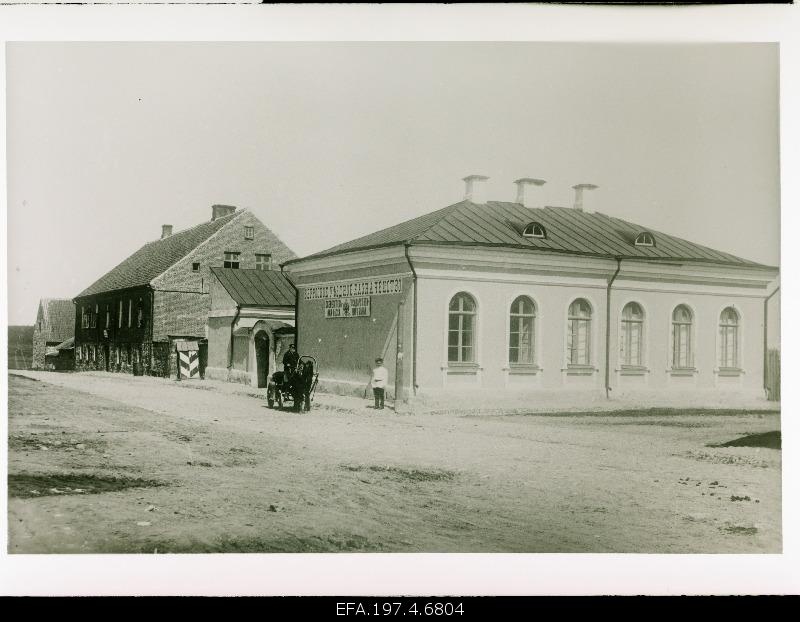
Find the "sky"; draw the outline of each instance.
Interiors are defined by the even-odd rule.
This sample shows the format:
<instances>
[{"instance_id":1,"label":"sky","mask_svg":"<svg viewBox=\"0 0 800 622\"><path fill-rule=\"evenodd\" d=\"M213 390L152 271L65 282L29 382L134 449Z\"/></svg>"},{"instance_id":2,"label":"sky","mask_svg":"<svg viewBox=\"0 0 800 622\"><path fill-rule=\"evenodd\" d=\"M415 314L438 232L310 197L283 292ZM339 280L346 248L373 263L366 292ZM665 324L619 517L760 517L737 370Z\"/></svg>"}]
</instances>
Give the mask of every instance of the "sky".
<instances>
[{"instance_id":1,"label":"sky","mask_svg":"<svg viewBox=\"0 0 800 622\"><path fill-rule=\"evenodd\" d=\"M570 206L575 183L598 184L591 197L597 210L755 261L779 266L779 158L778 47L773 44L627 44L445 43L12 43L7 46L8 278L9 324L33 324L40 297L72 297L172 223L175 232L210 219L212 203L248 207L300 257L462 200L466 174L486 174L488 199L515 200L514 179L531 176L548 181L538 192L541 204Z\"/></svg>"}]
</instances>

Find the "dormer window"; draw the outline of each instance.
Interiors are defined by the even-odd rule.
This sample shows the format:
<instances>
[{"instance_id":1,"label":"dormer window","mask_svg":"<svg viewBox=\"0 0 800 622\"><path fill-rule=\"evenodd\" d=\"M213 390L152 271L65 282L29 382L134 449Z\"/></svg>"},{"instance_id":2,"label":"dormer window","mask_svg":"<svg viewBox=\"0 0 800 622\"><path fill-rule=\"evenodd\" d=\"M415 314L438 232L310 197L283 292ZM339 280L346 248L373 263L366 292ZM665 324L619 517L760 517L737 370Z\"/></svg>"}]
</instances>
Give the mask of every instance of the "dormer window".
<instances>
[{"instance_id":1,"label":"dormer window","mask_svg":"<svg viewBox=\"0 0 800 622\"><path fill-rule=\"evenodd\" d=\"M240 252L225 252L224 257L223 268L231 268L238 269L240 262Z\"/></svg>"},{"instance_id":2,"label":"dormer window","mask_svg":"<svg viewBox=\"0 0 800 622\"><path fill-rule=\"evenodd\" d=\"M546 232L544 227L540 223L534 222L527 225L523 231L523 236L533 238L546 238Z\"/></svg>"},{"instance_id":3,"label":"dormer window","mask_svg":"<svg viewBox=\"0 0 800 622\"><path fill-rule=\"evenodd\" d=\"M254 237L254 227L252 226L246 226L244 227L245 235L245 239L248 240L252 240Z\"/></svg>"},{"instance_id":4,"label":"dormer window","mask_svg":"<svg viewBox=\"0 0 800 622\"><path fill-rule=\"evenodd\" d=\"M655 243L654 238L652 234L648 232L641 232L635 239L635 246L655 247Z\"/></svg>"}]
</instances>

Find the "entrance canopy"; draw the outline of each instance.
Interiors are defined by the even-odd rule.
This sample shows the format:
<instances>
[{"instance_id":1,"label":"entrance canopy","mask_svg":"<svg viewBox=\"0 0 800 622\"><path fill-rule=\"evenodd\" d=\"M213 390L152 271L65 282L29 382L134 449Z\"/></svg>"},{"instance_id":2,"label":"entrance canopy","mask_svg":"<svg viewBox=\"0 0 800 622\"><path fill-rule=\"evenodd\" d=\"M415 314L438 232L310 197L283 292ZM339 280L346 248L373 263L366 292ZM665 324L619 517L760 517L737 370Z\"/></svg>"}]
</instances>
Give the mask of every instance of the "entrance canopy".
<instances>
[{"instance_id":1,"label":"entrance canopy","mask_svg":"<svg viewBox=\"0 0 800 622\"><path fill-rule=\"evenodd\" d=\"M268 319L256 317L243 317L238 319L234 331L234 335L244 335L248 334L249 329L253 328L258 322L263 322L270 331L281 334L290 333L294 333L294 325L284 320L272 319Z\"/></svg>"}]
</instances>

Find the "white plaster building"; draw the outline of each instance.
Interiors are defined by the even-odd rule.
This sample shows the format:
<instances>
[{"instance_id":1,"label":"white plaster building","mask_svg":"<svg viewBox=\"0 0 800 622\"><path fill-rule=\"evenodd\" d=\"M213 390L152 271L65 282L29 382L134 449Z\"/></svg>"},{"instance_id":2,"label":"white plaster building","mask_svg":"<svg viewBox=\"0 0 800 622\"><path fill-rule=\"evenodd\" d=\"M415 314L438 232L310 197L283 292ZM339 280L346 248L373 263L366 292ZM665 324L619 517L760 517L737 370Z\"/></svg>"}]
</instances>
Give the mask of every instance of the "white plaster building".
<instances>
[{"instance_id":1,"label":"white plaster building","mask_svg":"<svg viewBox=\"0 0 800 622\"><path fill-rule=\"evenodd\" d=\"M575 207L528 207L524 189L543 184L543 180L519 179L517 202L475 202L482 176L469 176L465 201L311 256L284 263L298 290L298 351L318 358L323 385L359 394L374 356L383 355L398 391L444 392L473 390L534 392L545 389L612 391L688 391L703 389L763 396L765 344L765 299L772 291L778 270L584 208L583 193L596 187L578 184ZM329 313L326 308L359 307L358 314Z\"/></svg>"}]
</instances>

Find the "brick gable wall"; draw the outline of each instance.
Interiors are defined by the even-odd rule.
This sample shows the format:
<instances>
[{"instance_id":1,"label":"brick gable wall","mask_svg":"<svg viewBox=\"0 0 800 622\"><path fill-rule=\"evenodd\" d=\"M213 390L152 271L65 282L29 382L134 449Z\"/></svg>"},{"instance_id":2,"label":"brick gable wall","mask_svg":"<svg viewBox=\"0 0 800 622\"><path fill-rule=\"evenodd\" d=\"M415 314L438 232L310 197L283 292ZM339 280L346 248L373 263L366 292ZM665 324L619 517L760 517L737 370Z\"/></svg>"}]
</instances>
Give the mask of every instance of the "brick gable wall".
<instances>
[{"instance_id":1,"label":"brick gable wall","mask_svg":"<svg viewBox=\"0 0 800 622\"><path fill-rule=\"evenodd\" d=\"M171 335L205 337L205 329L210 303L211 267L223 267L225 251L239 252L240 268L255 268L256 254L267 253L272 255L272 265L277 268L280 263L295 257L293 252L253 214L245 210L235 217L218 232L152 282L157 293L154 300L154 341L165 341ZM252 226L254 231L253 240L245 240L245 226ZM192 263L200 263L200 268L196 273L192 268Z\"/></svg>"}]
</instances>

